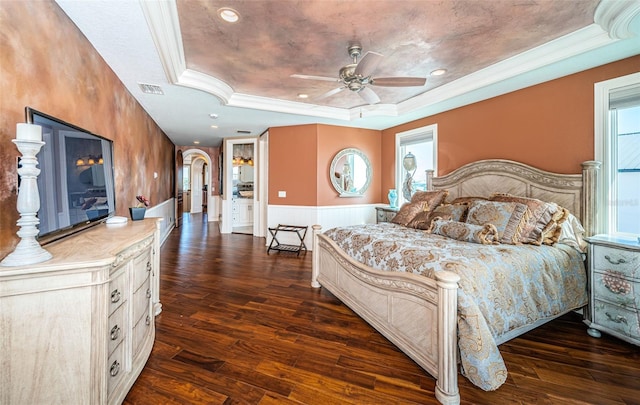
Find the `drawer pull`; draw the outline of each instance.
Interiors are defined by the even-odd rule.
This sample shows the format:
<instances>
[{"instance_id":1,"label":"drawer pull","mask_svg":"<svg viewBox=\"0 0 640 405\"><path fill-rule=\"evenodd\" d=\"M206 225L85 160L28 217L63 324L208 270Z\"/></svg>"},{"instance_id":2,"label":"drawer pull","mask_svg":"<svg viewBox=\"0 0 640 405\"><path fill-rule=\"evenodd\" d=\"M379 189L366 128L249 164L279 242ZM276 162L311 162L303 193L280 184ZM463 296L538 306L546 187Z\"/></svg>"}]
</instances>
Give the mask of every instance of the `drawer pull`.
<instances>
[{"instance_id":1,"label":"drawer pull","mask_svg":"<svg viewBox=\"0 0 640 405\"><path fill-rule=\"evenodd\" d=\"M113 378L114 377L119 373L120 368L120 364L116 359L112 364L110 368L110 374Z\"/></svg>"},{"instance_id":2,"label":"drawer pull","mask_svg":"<svg viewBox=\"0 0 640 405\"><path fill-rule=\"evenodd\" d=\"M150 325L151 323L151 317L148 315L147 314L145 321L146 325Z\"/></svg>"},{"instance_id":3,"label":"drawer pull","mask_svg":"<svg viewBox=\"0 0 640 405\"><path fill-rule=\"evenodd\" d=\"M620 315L617 315L615 318L612 316L607 312L605 313L607 317L609 320L615 323L621 323L628 324L626 318Z\"/></svg>"},{"instance_id":4,"label":"drawer pull","mask_svg":"<svg viewBox=\"0 0 640 405\"><path fill-rule=\"evenodd\" d=\"M614 265L617 265L626 263L626 261L622 258L616 261L612 260L609 255L604 255L605 259L610 263Z\"/></svg>"},{"instance_id":5,"label":"drawer pull","mask_svg":"<svg viewBox=\"0 0 640 405\"><path fill-rule=\"evenodd\" d=\"M151 261L148 261L146 267L146 269L149 273L151 270L152 266L150 262Z\"/></svg>"},{"instance_id":6,"label":"drawer pull","mask_svg":"<svg viewBox=\"0 0 640 405\"><path fill-rule=\"evenodd\" d=\"M119 336L121 329L117 326L119 325L116 325L111 329L110 334L110 339L113 341L117 340Z\"/></svg>"},{"instance_id":7,"label":"drawer pull","mask_svg":"<svg viewBox=\"0 0 640 405\"><path fill-rule=\"evenodd\" d=\"M116 290L112 291L111 296L111 302L113 303L118 303L121 297L121 294L117 288Z\"/></svg>"},{"instance_id":8,"label":"drawer pull","mask_svg":"<svg viewBox=\"0 0 640 405\"><path fill-rule=\"evenodd\" d=\"M149 298L151 297L151 291L149 287L146 291L146 297Z\"/></svg>"}]
</instances>

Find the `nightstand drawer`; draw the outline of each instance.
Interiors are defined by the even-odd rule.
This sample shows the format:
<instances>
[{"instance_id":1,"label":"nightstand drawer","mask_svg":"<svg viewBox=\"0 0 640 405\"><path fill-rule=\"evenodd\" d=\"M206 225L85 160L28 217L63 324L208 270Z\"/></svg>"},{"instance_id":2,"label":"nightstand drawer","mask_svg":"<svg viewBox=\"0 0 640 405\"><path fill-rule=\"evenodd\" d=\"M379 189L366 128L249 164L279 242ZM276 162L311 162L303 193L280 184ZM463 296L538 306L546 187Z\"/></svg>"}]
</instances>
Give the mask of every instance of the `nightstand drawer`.
<instances>
[{"instance_id":1,"label":"nightstand drawer","mask_svg":"<svg viewBox=\"0 0 640 405\"><path fill-rule=\"evenodd\" d=\"M631 251L604 246L594 246L594 270L599 271L613 270L621 273L627 277L634 278L640 278L640 253Z\"/></svg>"},{"instance_id":2,"label":"nightstand drawer","mask_svg":"<svg viewBox=\"0 0 640 405\"><path fill-rule=\"evenodd\" d=\"M608 303L597 300L595 302L595 310L596 308L594 319L595 323L604 327L633 339L640 339L640 328L637 310L631 311L625 310L618 306L612 305Z\"/></svg>"},{"instance_id":3,"label":"nightstand drawer","mask_svg":"<svg viewBox=\"0 0 640 405\"><path fill-rule=\"evenodd\" d=\"M612 304L620 306L630 310L640 307L640 287L639 283L633 281L623 277L621 272L610 270L603 272L598 271L594 272L593 289L596 297L600 300L606 301Z\"/></svg>"}]
</instances>

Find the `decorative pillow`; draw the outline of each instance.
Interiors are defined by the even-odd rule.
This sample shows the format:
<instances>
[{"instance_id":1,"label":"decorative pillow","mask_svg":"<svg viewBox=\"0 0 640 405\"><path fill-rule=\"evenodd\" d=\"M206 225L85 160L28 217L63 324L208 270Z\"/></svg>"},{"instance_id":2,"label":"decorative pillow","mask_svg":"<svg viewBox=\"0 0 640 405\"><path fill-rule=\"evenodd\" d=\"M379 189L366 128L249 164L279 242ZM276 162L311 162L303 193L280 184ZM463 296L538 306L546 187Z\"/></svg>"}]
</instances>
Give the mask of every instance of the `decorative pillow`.
<instances>
[{"instance_id":1,"label":"decorative pillow","mask_svg":"<svg viewBox=\"0 0 640 405\"><path fill-rule=\"evenodd\" d=\"M415 203L407 203L403 204L399 211L393 218L390 222L404 226L408 226L412 219L419 213L424 211L428 206L428 202L417 202Z\"/></svg>"},{"instance_id":2,"label":"decorative pillow","mask_svg":"<svg viewBox=\"0 0 640 405\"><path fill-rule=\"evenodd\" d=\"M527 205L529 212L529 218L523 228L519 242L536 245L541 245L545 238L545 233L553 233L554 227L551 229L550 223L555 223L564 215L558 204L545 202L534 198L522 197L504 193L495 193L490 198L491 201L514 202Z\"/></svg>"},{"instance_id":3,"label":"decorative pillow","mask_svg":"<svg viewBox=\"0 0 640 405\"><path fill-rule=\"evenodd\" d=\"M543 244L552 245L558 242L562 229L561 225L568 219L571 214L568 210L562 207L558 206L558 213L554 216L552 220L543 231Z\"/></svg>"},{"instance_id":4,"label":"decorative pillow","mask_svg":"<svg viewBox=\"0 0 640 405\"><path fill-rule=\"evenodd\" d=\"M524 225L528 219L527 205L513 202L505 202L476 200L469 208L466 220L466 223L477 225L493 224L496 228L498 232L500 242L508 244L518 244L520 235Z\"/></svg>"},{"instance_id":5,"label":"decorative pillow","mask_svg":"<svg viewBox=\"0 0 640 405\"><path fill-rule=\"evenodd\" d=\"M449 203L452 204L461 204L470 205L474 202L479 200L484 201L488 200L488 199L484 197L472 196L467 196L465 197L458 197Z\"/></svg>"},{"instance_id":6,"label":"decorative pillow","mask_svg":"<svg viewBox=\"0 0 640 405\"><path fill-rule=\"evenodd\" d=\"M435 191L416 191L413 195L411 199L411 203L424 202L428 203L427 211L431 211L444 202L449 193L449 190L439 190Z\"/></svg>"},{"instance_id":7,"label":"decorative pillow","mask_svg":"<svg viewBox=\"0 0 640 405\"><path fill-rule=\"evenodd\" d=\"M407 226L411 228L426 230L430 228L433 218L438 217L460 222L464 222L466 211L467 213L468 206L464 204L445 204L437 206L433 211L424 211L417 214Z\"/></svg>"},{"instance_id":8,"label":"decorative pillow","mask_svg":"<svg viewBox=\"0 0 640 405\"><path fill-rule=\"evenodd\" d=\"M495 226L489 223L484 225L475 225L457 221L445 220L439 217L433 219L429 232L435 234L445 236L449 238L473 243L486 244L499 244L498 239L498 232Z\"/></svg>"}]
</instances>

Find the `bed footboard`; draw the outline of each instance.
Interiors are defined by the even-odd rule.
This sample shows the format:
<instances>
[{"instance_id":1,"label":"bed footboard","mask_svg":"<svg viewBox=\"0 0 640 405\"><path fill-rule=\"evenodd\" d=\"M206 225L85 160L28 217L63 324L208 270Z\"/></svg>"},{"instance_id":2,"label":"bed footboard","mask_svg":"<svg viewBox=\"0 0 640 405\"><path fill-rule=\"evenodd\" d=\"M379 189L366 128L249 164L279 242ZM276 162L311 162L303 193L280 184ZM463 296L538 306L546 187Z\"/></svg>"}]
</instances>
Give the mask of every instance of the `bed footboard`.
<instances>
[{"instance_id":1,"label":"bed footboard","mask_svg":"<svg viewBox=\"0 0 640 405\"><path fill-rule=\"evenodd\" d=\"M324 287L338 298L417 363L437 380L435 396L442 404L459 404L457 357L457 292L459 276L450 272L437 272L436 280L405 273L379 271L355 261L349 257L332 241L320 233L320 226L314 225L313 233L312 287Z\"/></svg>"}]
</instances>

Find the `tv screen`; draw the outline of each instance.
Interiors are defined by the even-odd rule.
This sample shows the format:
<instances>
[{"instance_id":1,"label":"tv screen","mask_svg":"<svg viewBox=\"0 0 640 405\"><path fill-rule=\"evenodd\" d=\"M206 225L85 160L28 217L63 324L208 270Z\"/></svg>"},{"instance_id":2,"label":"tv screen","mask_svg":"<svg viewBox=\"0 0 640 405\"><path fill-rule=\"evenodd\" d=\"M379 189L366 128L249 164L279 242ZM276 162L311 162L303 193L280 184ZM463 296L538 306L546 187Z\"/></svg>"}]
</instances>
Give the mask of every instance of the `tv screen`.
<instances>
[{"instance_id":1,"label":"tv screen","mask_svg":"<svg viewBox=\"0 0 640 405\"><path fill-rule=\"evenodd\" d=\"M42 243L47 243L97 223L112 215L115 211L115 195L113 161L113 143L109 140L66 122L27 107L26 112L27 122L42 126L44 145L37 156L41 172L37 180L40 197L40 208L38 216L40 222L38 240Z\"/></svg>"}]
</instances>

